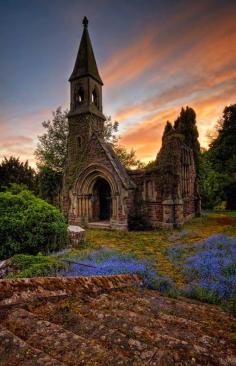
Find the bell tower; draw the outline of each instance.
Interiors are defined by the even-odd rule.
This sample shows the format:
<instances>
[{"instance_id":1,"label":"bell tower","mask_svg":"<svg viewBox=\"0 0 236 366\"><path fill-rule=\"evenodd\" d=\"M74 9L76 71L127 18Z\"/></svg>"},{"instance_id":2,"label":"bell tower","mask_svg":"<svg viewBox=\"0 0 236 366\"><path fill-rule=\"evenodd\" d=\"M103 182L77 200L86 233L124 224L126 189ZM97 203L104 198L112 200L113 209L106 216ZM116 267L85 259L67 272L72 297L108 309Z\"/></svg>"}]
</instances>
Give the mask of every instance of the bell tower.
<instances>
[{"instance_id":1,"label":"bell tower","mask_svg":"<svg viewBox=\"0 0 236 366\"><path fill-rule=\"evenodd\" d=\"M88 30L88 19L84 16L83 23L83 32L73 71L69 79L70 85L70 109L68 115L69 132L67 146L67 158L64 179L64 193L68 192L74 183L76 178L81 171L82 167L86 164L87 154L87 150L90 145L91 138L94 134L99 137L103 137L104 124L105 118L102 112L102 89L103 83L99 74Z\"/></svg>"},{"instance_id":2,"label":"bell tower","mask_svg":"<svg viewBox=\"0 0 236 366\"><path fill-rule=\"evenodd\" d=\"M73 71L69 79L70 85L70 111L68 116L69 120L76 118L80 131L82 127L80 117L84 116L88 122L84 128L88 128L90 132L95 131L100 135L102 132L105 118L102 112L102 89L103 83L99 74L88 30L88 19L84 16L83 23L83 32L76 60ZM86 134L86 130L82 132Z\"/></svg>"}]
</instances>

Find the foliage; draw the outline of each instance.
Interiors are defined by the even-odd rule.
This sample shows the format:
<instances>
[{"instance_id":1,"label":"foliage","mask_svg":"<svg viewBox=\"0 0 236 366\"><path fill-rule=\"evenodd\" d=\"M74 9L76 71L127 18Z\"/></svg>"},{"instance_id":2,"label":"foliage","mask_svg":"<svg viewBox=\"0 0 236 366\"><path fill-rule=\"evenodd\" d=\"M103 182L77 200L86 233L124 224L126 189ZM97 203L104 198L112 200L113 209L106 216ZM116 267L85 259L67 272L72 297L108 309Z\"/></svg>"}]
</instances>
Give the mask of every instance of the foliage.
<instances>
[{"instance_id":1,"label":"foliage","mask_svg":"<svg viewBox=\"0 0 236 366\"><path fill-rule=\"evenodd\" d=\"M43 199L44 199L50 203L56 205L58 204L58 200L62 179L62 173L57 171L55 171L50 168L46 166L44 166L39 169L38 175L37 173L37 192L39 196Z\"/></svg>"},{"instance_id":2,"label":"foliage","mask_svg":"<svg viewBox=\"0 0 236 366\"><path fill-rule=\"evenodd\" d=\"M222 234L213 235L202 242L186 246L187 245L180 245L170 248L169 252L170 258L180 264L187 279L188 285L186 292L187 295L202 300L214 303L218 303L236 299L236 237L232 238Z\"/></svg>"},{"instance_id":3,"label":"foliage","mask_svg":"<svg viewBox=\"0 0 236 366\"><path fill-rule=\"evenodd\" d=\"M113 147L117 155L119 160L122 162L123 166L127 168L128 169L137 168L139 169L144 168L144 164L138 159L137 159L135 150L133 149L132 149L129 151L127 151L125 147L122 146L117 144Z\"/></svg>"},{"instance_id":4,"label":"foliage","mask_svg":"<svg viewBox=\"0 0 236 366\"><path fill-rule=\"evenodd\" d=\"M128 221L128 226L129 230L141 231L150 230L151 228L150 222L147 219L143 212L135 210L129 214Z\"/></svg>"},{"instance_id":5,"label":"foliage","mask_svg":"<svg viewBox=\"0 0 236 366\"><path fill-rule=\"evenodd\" d=\"M35 154L39 171L37 178L37 192L41 198L45 199L50 203L58 205L58 198L61 187L62 179L66 164L67 152L67 141L69 129L68 120L67 118L68 110L62 111L60 106L53 114L52 120L44 121L42 124L46 131L45 133L38 137L39 141ZM112 122L111 117L107 117L104 126L104 140L111 144L119 159L126 168L143 167L141 161L136 158L135 152L132 148L129 152L122 146L119 143L120 138L117 134L119 125L117 121ZM67 178L74 181L74 176L70 177L68 176ZM71 185L74 182L70 182Z\"/></svg>"},{"instance_id":6,"label":"foliage","mask_svg":"<svg viewBox=\"0 0 236 366\"><path fill-rule=\"evenodd\" d=\"M21 192L15 194L10 191L0 193L0 241L1 245L0 250L0 258L6 258L18 253L23 253L36 254L39 252L47 253L47 252L61 248L66 245L67 237L67 226L61 213L54 207L39 198L35 197L32 193L26 190L22 190Z\"/></svg>"},{"instance_id":7,"label":"foliage","mask_svg":"<svg viewBox=\"0 0 236 366\"><path fill-rule=\"evenodd\" d=\"M170 134L174 132L174 130L172 124L168 121L167 120L165 127L162 137L162 144L164 144L166 140L166 137L170 135Z\"/></svg>"},{"instance_id":8,"label":"foliage","mask_svg":"<svg viewBox=\"0 0 236 366\"><path fill-rule=\"evenodd\" d=\"M117 145L119 140L119 136L117 135L119 127L119 123L116 121L113 122L110 116L108 118L107 116L104 125L104 127L103 136L106 142L110 143L113 147Z\"/></svg>"},{"instance_id":9,"label":"foliage","mask_svg":"<svg viewBox=\"0 0 236 366\"><path fill-rule=\"evenodd\" d=\"M134 205L133 209L129 212L128 219L128 228L129 230L142 231L149 230L151 229L151 225L147 217L144 207L143 201L138 191L136 191L134 201Z\"/></svg>"},{"instance_id":10,"label":"foliage","mask_svg":"<svg viewBox=\"0 0 236 366\"><path fill-rule=\"evenodd\" d=\"M104 275L127 274L140 274L144 281L144 285L149 288L155 289L172 296L176 296L177 291L173 282L168 278L161 276L159 276L155 268L151 263L144 260L141 260L132 255L123 254L105 247L93 251L85 255L81 255L73 258L73 262L77 260L78 264L72 263L69 268L60 272L64 276L89 276Z\"/></svg>"},{"instance_id":11,"label":"foliage","mask_svg":"<svg viewBox=\"0 0 236 366\"><path fill-rule=\"evenodd\" d=\"M120 136L117 135L119 127L119 123L116 121L112 122L111 117L107 117L104 126L104 133L103 133L105 141L111 144L117 156L120 161L125 167L129 169L132 168L143 168L144 164L136 157L136 153L134 149L132 149L129 151L123 146L120 143Z\"/></svg>"},{"instance_id":12,"label":"foliage","mask_svg":"<svg viewBox=\"0 0 236 366\"><path fill-rule=\"evenodd\" d=\"M51 256L36 255L36 256L21 254L16 254L11 259L12 266L14 267L14 272L9 275L10 277L25 278L36 277L40 276L57 275L59 271L66 267L65 265L55 257Z\"/></svg>"},{"instance_id":13,"label":"foliage","mask_svg":"<svg viewBox=\"0 0 236 366\"><path fill-rule=\"evenodd\" d=\"M52 120L45 121L41 124L45 128L46 132L40 136L38 136L39 142L37 148L35 152L35 156L37 161L38 167L47 167L53 171L58 172L63 172L66 160L67 148L68 124L67 116L68 112L67 110L63 111L59 106L56 111L51 113L54 115Z\"/></svg>"},{"instance_id":14,"label":"foliage","mask_svg":"<svg viewBox=\"0 0 236 366\"><path fill-rule=\"evenodd\" d=\"M0 190L3 191L7 189L12 183L21 184L25 185L27 187L31 190L33 190L35 185L35 173L33 169L29 166L28 161L24 162L22 162L17 158L11 156L8 160L5 156L0 165Z\"/></svg>"},{"instance_id":15,"label":"foliage","mask_svg":"<svg viewBox=\"0 0 236 366\"><path fill-rule=\"evenodd\" d=\"M67 110L63 111L59 106L55 112L53 112L53 120L44 121L42 124L46 131L44 134L38 137L39 141L35 154L39 168L42 167L46 167L53 171L63 173L66 161L67 149L67 140L69 128L67 116L68 112ZM104 139L112 145L120 160L126 168L135 167L139 167L143 164L136 158L134 149L127 151L124 147L119 144L120 137L117 135L119 124L117 121L112 122L111 117L107 117L105 121L104 132Z\"/></svg>"},{"instance_id":16,"label":"foliage","mask_svg":"<svg viewBox=\"0 0 236 366\"><path fill-rule=\"evenodd\" d=\"M189 258L196 256L200 251L209 250L216 245L214 242L218 242L219 249L222 250L222 258L229 258L235 261L235 255L230 257L228 247L224 250L224 245L228 243L227 235L236 237L236 212L221 213L213 213L204 215L185 224L184 228L171 230L160 229L151 231L140 232L136 231L116 231L97 229L87 229L86 234L87 241L82 248L73 249L57 256L50 256L61 264L62 259L69 259L73 261L93 261L93 265L100 267L100 263L105 262L113 256L125 258L129 263L129 260L140 260L141 263L150 264L149 268L158 274L156 278L150 275L149 280L149 286L168 293L172 296L175 296L175 287L171 287L174 282L183 295L194 296L205 301L216 302L216 297L205 290L196 286L187 286L191 285L189 278L183 270ZM235 299L230 298L224 306L235 312ZM76 268L72 266L66 268L66 271L72 271ZM48 274L54 273L53 271Z\"/></svg>"},{"instance_id":17,"label":"foliage","mask_svg":"<svg viewBox=\"0 0 236 366\"><path fill-rule=\"evenodd\" d=\"M226 208L232 210L236 208L236 140L236 104L225 107L223 113L223 117L220 122L218 122L216 129L217 133L216 137L211 142L209 151L207 153L207 158L215 172L217 172L216 174L225 176L225 182L224 187L220 187L219 196L223 194L226 199L227 203Z\"/></svg>"},{"instance_id":18,"label":"foliage","mask_svg":"<svg viewBox=\"0 0 236 366\"><path fill-rule=\"evenodd\" d=\"M174 124L175 131L183 135L184 137L184 143L188 146L193 150L194 158L196 166L196 167L198 173L199 167L199 161L200 145L198 139L199 136L196 124L196 115L195 111L191 108L187 106L186 109L182 108L181 112L179 116L176 120Z\"/></svg>"},{"instance_id":19,"label":"foliage","mask_svg":"<svg viewBox=\"0 0 236 366\"><path fill-rule=\"evenodd\" d=\"M152 170L156 168L157 166L157 162L156 160L152 160L150 161L146 164L144 168L148 171L148 170Z\"/></svg>"},{"instance_id":20,"label":"foliage","mask_svg":"<svg viewBox=\"0 0 236 366\"><path fill-rule=\"evenodd\" d=\"M214 168L218 171L225 171L228 173L235 173L236 171L236 118L236 104L225 107L221 124L218 127L218 136L212 141L210 145L209 158L212 163Z\"/></svg>"},{"instance_id":21,"label":"foliage","mask_svg":"<svg viewBox=\"0 0 236 366\"><path fill-rule=\"evenodd\" d=\"M228 185L230 181L228 175L223 172L219 172L214 169L208 157L208 152L203 152L200 156L200 160L199 183L199 189L202 202L202 207L205 209L212 209L220 205L220 204L227 199L226 195L225 190Z\"/></svg>"}]
</instances>

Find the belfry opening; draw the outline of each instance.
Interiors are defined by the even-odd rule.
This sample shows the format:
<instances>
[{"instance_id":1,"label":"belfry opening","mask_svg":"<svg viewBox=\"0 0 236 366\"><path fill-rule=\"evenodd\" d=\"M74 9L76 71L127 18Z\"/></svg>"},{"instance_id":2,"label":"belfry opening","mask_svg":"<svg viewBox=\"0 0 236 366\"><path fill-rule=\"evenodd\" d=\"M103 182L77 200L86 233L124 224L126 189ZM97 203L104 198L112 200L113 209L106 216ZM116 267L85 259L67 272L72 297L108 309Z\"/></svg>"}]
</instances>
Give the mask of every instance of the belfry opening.
<instances>
[{"instance_id":1,"label":"belfry opening","mask_svg":"<svg viewBox=\"0 0 236 366\"><path fill-rule=\"evenodd\" d=\"M103 178L98 178L95 183L93 187L92 202L92 213L93 221L109 221L112 215L112 208L111 189L109 183Z\"/></svg>"}]
</instances>

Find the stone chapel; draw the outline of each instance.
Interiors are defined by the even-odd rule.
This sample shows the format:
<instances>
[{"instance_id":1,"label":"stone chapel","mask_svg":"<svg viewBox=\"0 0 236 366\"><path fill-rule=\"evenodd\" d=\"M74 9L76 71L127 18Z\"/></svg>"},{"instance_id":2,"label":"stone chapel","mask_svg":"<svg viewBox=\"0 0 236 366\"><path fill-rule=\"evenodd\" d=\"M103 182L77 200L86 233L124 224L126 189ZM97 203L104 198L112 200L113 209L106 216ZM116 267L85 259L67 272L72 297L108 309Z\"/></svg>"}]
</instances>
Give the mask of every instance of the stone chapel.
<instances>
[{"instance_id":1,"label":"stone chapel","mask_svg":"<svg viewBox=\"0 0 236 366\"><path fill-rule=\"evenodd\" d=\"M200 198L198 192L195 167L192 150L183 144L177 134L172 134L164 141L160 151L157 156L156 167L149 170L128 170L122 165L112 147L103 137L104 124L105 118L103 114L102 95L103 82L98 70L88 30L88 21L86 16L83 21L83 32L74 68L69 80L70 84L70 110L68 116L69 126L68 147L66 169L64 174L62 194L63 210L67 217L69 224L85 227L104 227L124 230L128 228L129 217L137 209L142 210L142 214L147 218L152 227L178 227L194 216L200 214Z\"/></svg>"}]
</instances>

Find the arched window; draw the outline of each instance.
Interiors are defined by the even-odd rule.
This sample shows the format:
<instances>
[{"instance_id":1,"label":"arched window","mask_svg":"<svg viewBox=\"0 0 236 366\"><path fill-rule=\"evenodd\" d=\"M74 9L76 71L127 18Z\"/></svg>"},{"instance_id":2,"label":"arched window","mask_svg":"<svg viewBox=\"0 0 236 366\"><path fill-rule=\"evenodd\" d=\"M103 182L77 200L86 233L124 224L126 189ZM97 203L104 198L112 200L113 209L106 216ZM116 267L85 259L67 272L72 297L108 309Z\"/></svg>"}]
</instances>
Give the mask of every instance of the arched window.
<instances>
[{"instance_id":1,"label":"arched window","mask_svg":"<svg viewBox=\"0 0 236 366\"><path fill-rule=\"evenodd\" d=\"M99 107L98 94L96 89L95 87L92 93L92 103L97 107Z\"/></svg>"},{"instance_id":2,"label":"arched window","mask_svg":"<svg viewBox=\"0 0 236 366\"><path fill-rule=\"evenodd\" d=\"M83 104L84 100L84 91L82 87L80 87L78 91L78 92L76 100L78 103L79 104Z\"/></svg>"}]
</instances>

